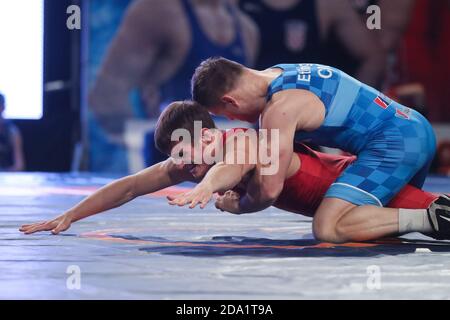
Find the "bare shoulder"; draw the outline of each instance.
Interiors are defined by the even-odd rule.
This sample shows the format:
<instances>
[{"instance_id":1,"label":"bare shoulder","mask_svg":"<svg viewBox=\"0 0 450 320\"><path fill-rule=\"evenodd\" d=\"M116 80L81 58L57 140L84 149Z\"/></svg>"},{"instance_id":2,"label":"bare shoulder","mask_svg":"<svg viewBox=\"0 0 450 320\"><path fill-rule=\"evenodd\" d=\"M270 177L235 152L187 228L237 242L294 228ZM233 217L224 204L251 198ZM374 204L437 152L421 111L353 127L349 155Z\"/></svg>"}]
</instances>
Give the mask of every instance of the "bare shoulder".
<instances>
[{"instance_id":1,"label":"bare shoulder","mask_svg":"<svg viewBox=\"0 0 450 320\"><path fill-rule=\"evenodd\" d=\"M298 89L288 89L275 93L264 111L265 114L270 115L275 115L281 112L289 114L287 115L297 114L302 107L303 106L316 103L319 104L321 103L320 99L314 94L308 90Z\"/></svg>"},{"instance_id":2,"label":"bare shoulder","mask_svg":"<svg viewBox=\"0 0 450 320\"><path fill-rule=\"evenodd\" d=\"M153 165L138 172L136 175L141 176L160 174L169 176L170 175L174 175L179 174L181 170L177 168L172 158L170 158L163 161Z\"/></svg>"},{"instance_id":3,"label":"bare shoulder","mask_svg":"<svg viewBox=\"0 0 450 320\"><path fill-rule=\"evenodd\" d=\"M186 181L190 181L197 182L190 173L185 167L179 166L177 164L173 158L169 158L165 160L145 169L144 169L135 175L145 181L157 177L158 180L163 181L170 181L169 185L177 184Z\"/></svg>"},{"instance_id":4,"label":"bare shoulder","mask_svg":"<svg viewBox=\"0 0 450 320\"><path fill-rule=\"evenodd\" d=\"M262 125L272 123L281 127L293 125L297 129L312 130L317 128L323 123L325 115L325 107L321 100L316 95L309 91L298 89L292 89L288 90L284 90L274 94L271 100L268 104L262 115Z\"/></svg>"},{"instance_id":5,"label":"bare shoulder","mask_svg":"<svg viewBox=\"0 0 450 320\"><path fill-rule=\"evenodd\" d=\"M186 172L188 172L182 167L178 166L176 162L173 158L170 157L164 161L160 163L161 168L170 175L174 175L174 176L178 175L182 175Z\"/></svg>"},{"instance_id":6,"label":"bare shoulder","mask_svg":"<svg viewBox=\"0 0 450 320\"><path fill-rule=\"evenodd\" d=\"M186 181L198 183L203 179L201 178L194 178L192 175L185 166L181 167L177 164L173 158L168 158L168 159L161 163L163 167L163 169L173 181L176 181L176 183L186 182Z\"/></svg>"},{"instance_id":7,"label":"bare shoulder","mask_svg":"<svg viewBox=\"0 0 450 320\"><path fill-rule=\"evenodd\" d=\"M164 31L174 30L184 17L184 12L179 0L165 1L167 0L135 0L129 7L124 21L131 25L139 26L153 32L149 36L152 34L161 34L167 36ZM171 23L167 23L167 21L171 21ZM154 32L156 30L159 32Z\"/></svg>"},{"instance_id":8,"label":"bare shoulder","mask_svg":"<svg viewBox=\"0 0 450 320\"><path fill-rule=\"evenodd\" d=\"M159 82L171 77L174 71L183 61L190 47L191 35L191 30L188 18L182 4L181 0L135 0L129 7L122 24L122 35L132 41L136 49L132 52L138 52L142 53L141 58L148 62L149 55L145 55L145 51L160 53L164 50L164 54L158 56L158 60L152 60L152 75L154 81ZM125 48L132 48L126 44Z\"/></svg>"}]
</instances>

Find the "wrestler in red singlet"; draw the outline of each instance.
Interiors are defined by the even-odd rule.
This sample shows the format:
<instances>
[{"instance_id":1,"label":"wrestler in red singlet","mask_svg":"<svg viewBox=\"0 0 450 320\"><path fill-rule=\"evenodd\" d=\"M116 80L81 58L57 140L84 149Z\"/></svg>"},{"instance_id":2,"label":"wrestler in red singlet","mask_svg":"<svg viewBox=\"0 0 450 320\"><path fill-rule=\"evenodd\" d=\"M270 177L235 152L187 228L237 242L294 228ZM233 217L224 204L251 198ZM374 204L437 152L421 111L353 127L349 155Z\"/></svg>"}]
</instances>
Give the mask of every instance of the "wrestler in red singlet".
<instances>
[{"instance_id":1,"label":"wrestler in red singlet","mask_svg":"<svg viewBox=\"0 0 450 320\"><path fill-rule=\"evenodd\" d=\"M348 156L327 154L315 151L300 143L295 143L294 148L294 153L300 158L300 167L296 173L285 181L283 189L274 205L276 207L287 211L309 216L313 216L327 191L331 185L344 170L352 163L356 160L356 156ZM414 209L427 209L430 205L438 196L407 184L387 206L393 208ZM248 131L244 128L235 128L224 132L224 143L231 132L235 132L239 130ZM245 183L236 186L235 191L241 194L245 191Z\"/></svg>"},{"instance_id":2,"label":"wrestler in red singlet","mask_svg":"<svg viewBox=\"0 0 450 320\"><path fill-rule=\"evenodd\" d=\"M326 154L314 151L306 146L301 144L295 144L294 151L300 159L301 163L299 170L292 176L285 181L283 190L274 206L292 212L300 213L309 216L313 216L329 187L343 171L349 165L356 160L356 156L346 156ZM424 191L410 185L406 185L389 204L388 207L394 208L415 209L426 209L438 196Z\"/></svg>"}]
</instances>

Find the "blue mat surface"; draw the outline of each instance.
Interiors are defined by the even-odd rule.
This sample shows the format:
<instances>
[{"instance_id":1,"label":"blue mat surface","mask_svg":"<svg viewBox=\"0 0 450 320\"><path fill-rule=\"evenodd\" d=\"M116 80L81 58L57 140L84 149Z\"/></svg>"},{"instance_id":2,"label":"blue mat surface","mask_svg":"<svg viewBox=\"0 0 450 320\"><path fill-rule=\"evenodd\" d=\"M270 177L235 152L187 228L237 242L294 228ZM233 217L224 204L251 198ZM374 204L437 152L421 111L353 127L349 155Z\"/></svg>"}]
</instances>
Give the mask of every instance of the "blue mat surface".
<instances>
[{"instance_id":1,"label":"blue mat surface","mask_svg":"<svg viewBox=\"0 0 450 320\"><path fill-rule=\"evenodd\" d=\"M334 245L318 243L311 235L311 219L272 208L253 215L235 216L219 212L210 204L205 210L176 208L167 205L163 195L142 197L124 206L74 224L68 231L58 236L42 233L27 236L17 232L21 224L49 219L62 213L98 187L110 181L112 177L86 174L79 175L39 174L0 174L0 299L11 299L227 299L413 299L450 298L450 243L437 242L418 234L410 234L404 238L368 243ZM431 177L426 182L425 189L435 192L450 192L450 178ZM72 287L74 271L79 272L79 289Z\"/></svg>"}]
</instances>

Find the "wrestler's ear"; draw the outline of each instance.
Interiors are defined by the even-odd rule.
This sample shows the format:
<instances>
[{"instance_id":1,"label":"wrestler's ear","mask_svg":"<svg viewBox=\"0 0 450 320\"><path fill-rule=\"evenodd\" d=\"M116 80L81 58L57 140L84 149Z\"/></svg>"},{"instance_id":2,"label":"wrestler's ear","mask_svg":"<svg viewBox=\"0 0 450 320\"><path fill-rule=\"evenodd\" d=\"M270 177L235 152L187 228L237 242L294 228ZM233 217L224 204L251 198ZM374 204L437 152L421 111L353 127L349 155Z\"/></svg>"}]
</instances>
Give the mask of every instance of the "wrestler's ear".
<instances>
[{"instance_id":1,"label":"wrestler's ear","mask_svg":"<svg viewBox=\"0 0 450 320\"><path fill-rule=\"evenodd\" d=\"M239 105L235 98L234 98L229 95L224 95L221 100L224 104L225 106L229 106L233 108L239 108Z\"/></svg>"},{"instance_id":2,"label":"wrestler's ear","mask_svg":"<svg viewBox=\"0 0 450 320\"><path fill-rule=\"evenodd\" d=\"M213 133L210 129L206 128L202 128L201 133L201 139L203 143L208 144L209 144L214 141L215 138Z\"/></svg>"}]
</instances>

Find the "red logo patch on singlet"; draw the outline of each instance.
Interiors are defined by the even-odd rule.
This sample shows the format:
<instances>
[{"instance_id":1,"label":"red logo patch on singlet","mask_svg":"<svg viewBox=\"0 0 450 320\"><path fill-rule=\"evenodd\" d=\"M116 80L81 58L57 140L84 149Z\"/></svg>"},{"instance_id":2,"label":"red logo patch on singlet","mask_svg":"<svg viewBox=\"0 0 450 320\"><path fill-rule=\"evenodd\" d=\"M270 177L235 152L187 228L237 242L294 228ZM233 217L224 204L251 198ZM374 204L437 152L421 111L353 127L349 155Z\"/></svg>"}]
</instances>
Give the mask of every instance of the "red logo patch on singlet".
<instances>
[{"instance_id":1,"label":"red logo patch on singlet","mask_svg":"<svg viewBox=\"0 0 450 320\"><path fill-rule=\"evenodd\" d=\"M396 111L396 117L408 120L410 119L410 115L411 109L407 108L406 107L403 111L397 108Z\"/></svg>"},{"instance_id":2,"label":"red logo patch on singlet","mask_svg":"<svg viewBox=\"0 0 450 320\"><path fill-rule=\"evenodd\" d=\"M387 109L391 104L391 103L390 99L384 96L378 96L374 99L374 103L380 107L384 109ZM395 115L396 117L408 120L410 119L410 114L411 110L410 109L405 107L403 110L399 109L400 108L395 108Z\"/></svg>"},{"instance_id":3,"label":"red logo patch on singlet","mask_svg":"<svg viewBox=\"0 0 450 320\"><path fill-rule=\"evenodd\" d=\"M379 106L384 109L387 109L391 103L385 98L384 98L380 96L379 96L375 98L374 102Z\"/></svg>"}]
</instances>

